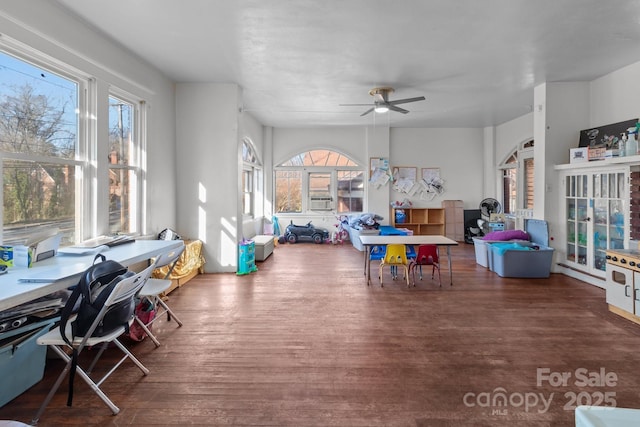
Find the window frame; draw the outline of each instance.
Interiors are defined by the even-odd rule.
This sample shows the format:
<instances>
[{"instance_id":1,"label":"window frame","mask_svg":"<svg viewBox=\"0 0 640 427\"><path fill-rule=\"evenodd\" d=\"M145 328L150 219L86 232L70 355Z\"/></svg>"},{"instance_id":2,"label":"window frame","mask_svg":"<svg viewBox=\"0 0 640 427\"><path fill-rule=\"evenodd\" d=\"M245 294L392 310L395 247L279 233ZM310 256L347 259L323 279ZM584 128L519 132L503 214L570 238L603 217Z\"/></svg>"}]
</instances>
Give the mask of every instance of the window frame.
<instances>
[{"instance_id":1,"label":"window frame","mask_svg":"<svg viewBox=\"0 0 640 427\"><path fill-rule=\"evenodd\" d=\"M241 193L242 215L244 219L252 219L256 217L256 213L258 209L258 198L262 193L262 185L263 179L261 162L254 144L249 138L242 138L242 150ZM247 211L245 203L249 201L249 208ZM249 186L245 185L249 182Z\"/></svg>"},{"instance_id":2,"label":"window frame","mask_svg":"<svg viewBox=\"0 0 640 427\"><path fill-rule=\"evenodd\" d=\"M129 219L132 223L127 231L118 231L127 234L141 234L143 219L143 193L144 177L143 158L143 153L146 152L146 139L142 129L146 128L145 101L138 99L133 95L116 87L110 87L107 99L108 103L113 98L127 104L131 105L133 114L132 123L133 130L132 135L133 141L128 164L113 164L108 160L106 165L107 169L107 193L110 194L110 184L109 171L114 170L127 171L135 177L134 188L129 191L136 191L132 199L134 204L134 212L129 214ZM110 209L110 200L107 200L107 229L111 234ZM107 134L107 150L109 150L110 138ZM110 116L106 119L110 122Z\"/></svg>"},{"instance_id":3,"label":"window frame","mask_svg":"<svg viewBox=\"0 0 640 427\"><path fill-rule=\"evenodd\" d=\"M505 194L505 190L506 186L504 181L506 177L505 171L515 169L516 183L515 210L508 213L521 215L523 211L533 211L533 206L527 206L527 199L533 203L533 193L535 177L533 167L530 168L529 174L527 174L527 168L524 166L529 162L534 162L534 140L529 139L519 144L517 148L508 154L505 159L498 168L500 175L501 201L504 210L506 208L505 203L505 199L510 196Z\"/></svg>"},{"instance_id":4,"label":"window frame","mask_svg":"<svg viewBox=\"0 0 640 427\"><path fill-rule=\"evenodd\" d=\"M90 200L92 196L89 184L92 180L92 176L89 159L91 147L95 142L88 129L88 118L96 111L90 111L91 105L89 97L92 77L60 61L56 60L30 47L3 35L0 39L0 53L10 56L33 67L41 69L77 84L77 121L74 159L57 157L0 151L0 180L5 187L3 179L4 173L3 163L5 159L40 163L46 163L73 166L75 170L74 224L73 241L77 242L85 235L88 227L86 219L87 214L85 201ZM3 226L0 230L0 241L5 242L4 230L4 210L3 208L2 220ZM4 207L4 195L0 192L0 202Z\"/></svg>"},{"instance_id":5,"label":"window frame","mask_svg":"<svg viewBox=\"0 0 640 427\"><path fill-rule=\"evenodd\" d=\"M274 205L277 209L277 172L286 171L293 171L301 173L301 212L278 212L276 208L275 213L298 216L324 214L328 212L345 214L350 213L362 213L357 211L342 212L338 212L338 202L339 198L338 177L339 172L357 172L363 175L363 184L365 179L366 166L362 166L349 156L339 151L333 149L319 148L311 148L291 156L274 168L273 183ZM331 209L311 209L310 175L319 173L330 173L330 187ZM311 166L302 164L296 165L288 165L284 166L285 163L304 159L306 154L316 151L326 151L335 155L339 158L344 157L354 166L344 165ZM362 210L363 213L366 197L366 185L363 185Z\"/></svg>"},{"instance_id":6,"label":"window frame","mask_svg":"<svg viewBox=\"0 0 640 427\"><path fill-rule=\"evenodd\" d=\"M109 191L109 169L113 168L133 170L136 178L135 212L134 225L136 235L146 234L146 176L147 154L147 106L144 96L148 95L144 88L133 85L130 91L126 91L116 86L112 86L108 79L99 80L87 73L65 62L45 54L3 34L0 38L0 52L28 64L71 81L77 85L76 141L75 154L73 159L5 152L0 152L0 173L4 159L67 165L75 166L75 193L73 241L66 242L66 244L78 243L101 234L106 234L110 228L108 195ZM130 103L136 111L135 138L137 142L136 153L136 165L111 165L107 157L109 150L109 100L112 96ZM0 242L4 242L4 226L0 233ZM110 80L119 81L117 76L110 76ZM2 192L0 194L0 203L4 203Z\"/></svg>"}]
</instances>

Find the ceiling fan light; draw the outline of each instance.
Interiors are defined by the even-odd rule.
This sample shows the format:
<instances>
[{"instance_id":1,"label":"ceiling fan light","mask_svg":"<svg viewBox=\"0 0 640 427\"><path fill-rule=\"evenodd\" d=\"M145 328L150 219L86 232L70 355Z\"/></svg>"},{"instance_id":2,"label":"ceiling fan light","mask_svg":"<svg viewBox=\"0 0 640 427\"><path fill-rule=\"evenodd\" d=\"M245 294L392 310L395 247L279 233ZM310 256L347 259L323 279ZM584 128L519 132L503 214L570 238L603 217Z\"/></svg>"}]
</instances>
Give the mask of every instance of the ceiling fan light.
<instances>
[{"instance_id":1,"label":"ceiling fan light","mask_svg":"<svg viewBox=\"0 0 640 427\"><path fill-rule=\"evenodd\" d=\"M388 106L384 105L376 105L374 109L375 112L378 113L385 113L389 111L389 110Z\"/></svg>"}]
</instances>

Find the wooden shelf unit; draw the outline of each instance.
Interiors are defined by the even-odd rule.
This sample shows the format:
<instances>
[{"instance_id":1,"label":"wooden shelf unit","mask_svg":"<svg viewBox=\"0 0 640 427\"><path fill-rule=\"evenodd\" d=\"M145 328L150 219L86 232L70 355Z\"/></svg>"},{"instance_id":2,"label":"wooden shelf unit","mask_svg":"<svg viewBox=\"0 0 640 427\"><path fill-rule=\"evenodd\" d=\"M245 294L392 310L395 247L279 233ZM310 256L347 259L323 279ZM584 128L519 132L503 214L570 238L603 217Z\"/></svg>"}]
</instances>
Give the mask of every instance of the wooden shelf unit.
<instances>
[{"instance_id":1,"label":"wooden shelf unit","mask_svg":"<svg viewBox=\"0 0 640 427\"><path fill-rule=\"evenodd\" d=\"M413 231L413 235L445 235L445 208L417 208L403 209L391 208L391 218L392 226L398 228L405 228ZM396 222L396 210L402 210L405 214L405 221L401 223Z\"/></svg>"},{"instance_id":2,"label":"wooden shelf unit","mask_svg":"<svg viewBox=\"0 0 640 427\"><path fill-rule=\"evenodd\" d=\"M442 206L445 210L445 232L446 237L459 242L464 241L464 204L462 200L442 200Z\"/></svg>"}]
</instances>

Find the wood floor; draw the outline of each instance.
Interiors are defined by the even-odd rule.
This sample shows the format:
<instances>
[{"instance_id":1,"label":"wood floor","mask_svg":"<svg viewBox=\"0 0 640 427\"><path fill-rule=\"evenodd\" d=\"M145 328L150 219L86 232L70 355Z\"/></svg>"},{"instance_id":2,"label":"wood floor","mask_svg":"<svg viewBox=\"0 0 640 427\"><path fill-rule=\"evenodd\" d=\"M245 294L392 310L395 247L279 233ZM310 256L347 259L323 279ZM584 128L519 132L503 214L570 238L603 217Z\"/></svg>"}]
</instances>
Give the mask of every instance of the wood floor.
<instances>
[{"instance_id":1,"label":"wood floor","mask_svg":"<svg viewBox=\"0 0 640 427\"><path fill-rule=\"evenodd\" d=\"M452 250L454 285L445 280L441 288L429 277L408 290L402 280L392 281L389 276L381 289L374 271L372 287L364 283L362 253L349 246L303 244L279 246L266 262L258 264L259 272L244 276L229 274L201 275L170 295L170 303L185 323L181 329L163 320L155 329L163 345L156 349L150 339L138 344L127 343L152 372L145 378L129 361L101 387L122 409L116 416L77 378L74 405L66 408L66 385L62 387L42 417L39 426L84 425L335 426L574 426L574 404L614 400L618 406L640 408L640 327L607 311L604 290L561 275L535 280L503 279L476 264L472 245L462 244ZM48 360L44 380L0 409L0 418L29 422L61 368L60 361ZM553 382L564 373L570 375L565 384ZM597 381L604 370L606 381Z\"/></svg>"}]
</instances>

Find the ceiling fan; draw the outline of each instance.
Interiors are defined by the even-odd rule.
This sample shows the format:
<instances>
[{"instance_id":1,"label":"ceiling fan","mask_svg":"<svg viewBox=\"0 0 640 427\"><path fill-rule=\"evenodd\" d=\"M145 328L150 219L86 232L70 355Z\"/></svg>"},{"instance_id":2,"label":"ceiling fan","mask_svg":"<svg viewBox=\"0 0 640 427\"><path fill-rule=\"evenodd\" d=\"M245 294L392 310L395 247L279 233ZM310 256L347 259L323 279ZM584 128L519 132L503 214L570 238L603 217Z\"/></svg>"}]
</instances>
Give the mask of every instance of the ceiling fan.
<instances>
[{"instance_id":1,"label":"ceiling fan","mask_svg":"<svg viewBox=\"0 0 640 427\"><path fill-rule=\"evenodd\" d=\"M402 104L424 100L427 99L423 96L402 99L390 101L389 98L389 94L393 93L394 89L390 87L379 87L370 89L369 94L374 97L374 102L372 107L360 115L363 116L368 114L374 111L378 113L384 113L390 110L404 114L406 114L410 111L396 106ZM339 104L342 106L367 106L372 104Z\"/></svg>"}]
</instances>

